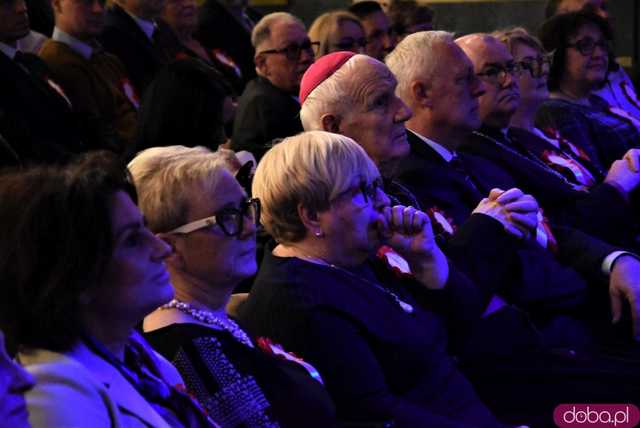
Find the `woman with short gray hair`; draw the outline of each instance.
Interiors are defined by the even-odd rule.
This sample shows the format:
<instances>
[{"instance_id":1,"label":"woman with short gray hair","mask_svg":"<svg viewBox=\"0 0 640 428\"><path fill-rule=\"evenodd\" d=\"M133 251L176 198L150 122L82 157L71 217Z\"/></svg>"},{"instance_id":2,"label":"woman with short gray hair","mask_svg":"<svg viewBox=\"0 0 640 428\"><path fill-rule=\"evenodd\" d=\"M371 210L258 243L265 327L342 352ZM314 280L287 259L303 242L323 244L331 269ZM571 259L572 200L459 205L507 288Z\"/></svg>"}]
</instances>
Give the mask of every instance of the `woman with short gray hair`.
<instances>
[{"instance_id":1,"label":"woman with short gray hair","mask_svg":"<svg viewBox=\"0 0 640 428\"><path fill-rule=\"evenodd\" d=\"M481 313L476 288L465 280L450 266L435 242L428 216L412 207L389 206L389 200L382 189L379 172L362 148L348 137L321 131L311 131L286 139L266 153L257 167L252 192L262 200L264 226L275 238L276 244L267 249L260 271L250 295L241 312L241 320L258 334L270 336L318 368L336 404L340 418L361 422L375 420L394 420L396 427L496 427L501 425L480 401L466 379L460 374L446 351L446 330L438 312L445 311L452 325L461 326Z\"/></svg>"}]
</instances>

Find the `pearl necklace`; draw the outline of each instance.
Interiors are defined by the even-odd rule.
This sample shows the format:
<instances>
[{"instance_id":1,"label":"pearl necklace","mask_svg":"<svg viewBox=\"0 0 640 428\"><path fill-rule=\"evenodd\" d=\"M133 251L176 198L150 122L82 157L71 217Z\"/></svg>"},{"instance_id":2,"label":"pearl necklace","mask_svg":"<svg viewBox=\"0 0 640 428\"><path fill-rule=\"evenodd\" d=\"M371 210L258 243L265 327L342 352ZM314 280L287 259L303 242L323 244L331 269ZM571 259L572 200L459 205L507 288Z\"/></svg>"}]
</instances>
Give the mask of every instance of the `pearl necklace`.
<instances>
[{"instance_id":1,"label":"pearl necklace","mask_svg":"<svg viewBox=\"0 0 640 428\"><path fill-rule=\"evenodd\" d=\"M170 309L174 308L189 315L193 318L203 323L219 327L219 328L228 332L237 340L241 343L252 348L254 347L248 336L240 327L236 322L228 318L224 321L218 316L209 311L197 309L187 303L174 299L160 308L162 309Z\"/></svg>"}]
</instances>

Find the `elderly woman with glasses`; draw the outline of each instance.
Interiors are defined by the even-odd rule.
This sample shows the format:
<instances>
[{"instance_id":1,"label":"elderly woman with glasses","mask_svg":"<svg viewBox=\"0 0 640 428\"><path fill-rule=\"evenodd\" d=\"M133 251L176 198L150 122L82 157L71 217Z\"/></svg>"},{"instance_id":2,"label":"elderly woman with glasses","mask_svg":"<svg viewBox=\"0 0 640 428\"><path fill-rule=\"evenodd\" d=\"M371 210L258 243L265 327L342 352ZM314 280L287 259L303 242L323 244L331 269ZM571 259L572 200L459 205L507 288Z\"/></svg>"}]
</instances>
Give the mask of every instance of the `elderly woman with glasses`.
<instances>
[{"instance_id":1,"label":"elderly woman with glasses","mask_svg":"<svg viewBox=\"0 0 640 428\"><path fill-rule=\"evenodd\" d=\"M338 10L325 13L316 18L312 24L308 32L309 38L314 42L318 43L316 50L316 59L317 59L329 53L339 51L350 51L356 53L364 53L364 49L367 43L363 27L357 16L345 10Z\"/></svg>"},{"instance_id":2,"label":"elderly woman with glasses","mask_svg":"<svg viewBox=\"0 0 640 428\"><path fill-rule=\"evenodd\" d=\"M614 161L623 157L629 149L640 145L640 122L625 111L611 106L593 93L605 83L610 63L612 32L606 20L592 13L584 12L574 12L555 16L547 21L540 30L540 39L545 50L553 53L553 61L549 71L548 82L551 99L544 102L537 113L536 122L540 129L551 128L564 138L579 146L596 166L604 171L610 167Z\"/></svg>"},{"instance_id":3,"label":"elderly woman with glasses","mask_svg":"<svg viewBox=\"0 0 640 428\"><path fill-rule=\"evenodd\" d=\"M428 215L411 207L389 206L389 199L382 189L379 172L362 148L350 138L321 131L312 131L288 138L267 152L258 166L252 188L254 196L261 198L263 224L277 243L267 251L252 291L241 311L241 320L258 334L272 337L318 368L342 418L356 421L393 419L398 427L491 427L500 425L482 403L447 353L447 332L444 321L460 328L481 312L476 289L451 268L435 242Z\"/></svg>"},{"instance_id":4,"label":"elderly woman with glasses","mask_svg":"<svg viewBox=\"0 0 640 428\"><path fill-rule=\"evenodd\" d=\"M307 427L335 427L334 408L316 370L263 338L253 338L225 312L235 286L256 272L256 232L261 204L257 199L249 199L230 171L229 162L220 152L213 153L202 147L169 146L148 149L140 154L129 164L140 196L140 205L150 228L173 247L173 253L167 260L171 281L175 288L175 299L146 317L143 326L146 336L158 351L171 360L185 378L188 388L223 427L256 426Z\"/></svg>"},{"instance_id":5,"label":"elderly woman with glasses","mask_svg":"<svg viewBox=\"0 0 640 428\"><path fill-rule=\"evenodd\" d=\"M171 252L169 246L149 231L135 203L136 195L124 164L114 156L97 152L62 169L36 168L20 173L8 173L0 178L0 276L3 280L3 297L0 301L0 326L11 344L18 347L18 360L35 379L35 386L24 394L32 427L150 427L175 428L215 426L183 390L183 381L174 367L152 350L134 329L148 313L171 300L174 293L164 261ZM18 413L18 401L11 397L0 397L1 402L13 402ZM3 417L1 426L19 426L17 420L9 422ZM23 377L21 388L28 386Z\"/></svg>"}]
</instances>

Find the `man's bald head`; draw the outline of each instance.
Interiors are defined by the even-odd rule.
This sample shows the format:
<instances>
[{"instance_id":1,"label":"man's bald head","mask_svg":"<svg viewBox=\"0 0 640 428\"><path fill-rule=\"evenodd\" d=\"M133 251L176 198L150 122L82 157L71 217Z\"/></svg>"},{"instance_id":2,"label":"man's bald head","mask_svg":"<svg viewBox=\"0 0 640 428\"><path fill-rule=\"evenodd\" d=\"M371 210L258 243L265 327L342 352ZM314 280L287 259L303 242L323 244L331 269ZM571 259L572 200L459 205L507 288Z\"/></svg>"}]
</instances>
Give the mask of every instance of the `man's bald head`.
<instances>
[{"instance_id":1,"label":"man's bald head","mask_svg":"<svg viewBox=\"0 0 640 428\"><path fill-rule=\"evenodd\" d=\"M514 62L511 54L505 45L495 38L487 34L472 34L457 39L456 43L462 48L473 64L476 75L483 80L486 92L480 98L480 117L485 125L502 128L507 127L511 117L517 108L519 99L519 92L516 79L519 74L520 68Z\"/></svg>"}]
</instances>

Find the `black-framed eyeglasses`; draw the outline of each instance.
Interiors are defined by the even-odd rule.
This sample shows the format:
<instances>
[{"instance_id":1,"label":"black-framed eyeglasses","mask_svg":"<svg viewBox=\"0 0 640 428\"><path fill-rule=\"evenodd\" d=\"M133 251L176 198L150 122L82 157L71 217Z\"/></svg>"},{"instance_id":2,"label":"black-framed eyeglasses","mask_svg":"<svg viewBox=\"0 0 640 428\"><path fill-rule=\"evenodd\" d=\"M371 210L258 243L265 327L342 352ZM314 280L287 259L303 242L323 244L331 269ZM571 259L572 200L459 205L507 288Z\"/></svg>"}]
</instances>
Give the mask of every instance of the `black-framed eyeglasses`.
<instances>
[{"instance_id":1,"label":"black-framed eyeglasses","mask_svg":"<svg viewBox=\"0 0 640 428\"><path fill-rule=\"evenodd\" d=\"M595 50L596 47L599 47L606 52L610 52L610 46L608 41L604 39L601 39L597 41L590 37L586 37L573 43L567 44L567 47L574 48L583 56L591 56Z\"/></svg>"},{"instance_id":2,"label":"black-framed eyeglasses","mask_svg":"<svg viewBox=\"0 0 640 428\"><path fill-rule=\"evenodd\" d=\"M351 38L346 38L344 40L334 44L332 46L342 51L349 51L355 49L361 48L365 48L368 42L366 38L353 39Z\"/></svg>"},{"instance_id":3,"label":"black-framed eyeglasses","mask_svg":"<svg viewBox=\"0 0 640 428\"><path fill-rule=\"evenodd\" d=\"M170 231L169 233L176 234L188 234L198 230L218 225L226 236L235 237L242 235L245 217L253 220L256 226L259 226L260 216L260 201L256 197L243 202L239 208L225 208L216 213L212 216L191 222Z\"/></svg>"},{"instance_id":4,"label":"black-framed eyeglasses","mask_svg":"<svg viewBox=\"0 0 640 428\"><path fill-rule=\"evenodd\" d=\"M496 85L503 85L507 80L507 76L518 77L522 74L522 68L520 64L515 62L510 62L503 64L493 64L486 66L482 72L475 74L480 78L489 83Z\"/></svg>"},{"instance_id":5,"label":"black-framed eyeglasses","mask_svg":"<svg viewBox=\"0 0 640 428\"><path fill-rule=\"evenodd\" d=\"M530 73L531 77L536 78L542 77L546 72L548 74L551 63L551 55L542 55L535 58L525 58L518 62L522 70L526 70Z\"/></svg>"},{"instance_id":6,"label":"black-framed eyeglasses","mask_svg":"<svg viewBox=\"0 0 640 428\"><path fill-rule=\"evenodd\" d=\"M302 51L306 51L312 58L314 55L314 50L319 46L319 42L311 42L308 38L300 44L293 43L283 48L279 49L273 49L262 51L261 54L284 54L287 59L293 61L297 61L300 57Z\"/></svg>"}]
</instances>

